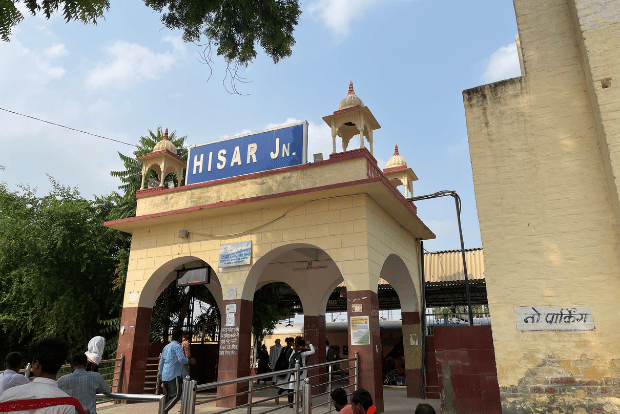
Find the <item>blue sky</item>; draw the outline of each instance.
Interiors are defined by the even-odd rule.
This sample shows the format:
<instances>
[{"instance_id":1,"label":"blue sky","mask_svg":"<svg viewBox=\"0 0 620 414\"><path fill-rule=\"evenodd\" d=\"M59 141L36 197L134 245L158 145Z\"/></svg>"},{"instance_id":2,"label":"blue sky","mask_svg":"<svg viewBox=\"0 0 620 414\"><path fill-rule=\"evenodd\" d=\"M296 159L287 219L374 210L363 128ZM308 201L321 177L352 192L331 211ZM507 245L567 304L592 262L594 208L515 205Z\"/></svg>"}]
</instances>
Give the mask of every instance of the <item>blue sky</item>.
<instances>
[{"instance_id":1,"label":"blue sky","mask_svg":"<svg viewBox=\"0 0 620 414\"><path fill-rule=\"evenodd\" d=\"M130 143L160 126L187 137L187 144L198 144L246 132L257 131L296 120L309 120L309 153L331 153L331 135L322 117L335 111L353 79L355 91L383 127L375 133L374 154L382 168L393 153L395 145L419 178L414 184L414 196L445 190L457 190L463 201L463 223L466 248L481 247L469 156L462 93L464 89L520 75L514 40L517 28L511 0L442 1L404 0L310 0L302 2L303 13L295 33L296 43L292 56L275 65L263 52L241 73L250 83L236 85L242 95L229 94L222 85L226 64L216 56L210 81L210 69L199 61L201 46L181 42L181 33L164 29L159 15L139 1L112 1L109 13L94 27L75 22L66 24L59 14L49 20L28 15L14 31L10 43L0 42L0 107ZM38 188L40 195L50 189L47 173L63 184L77 187L84 196L105 195L120 185L108 172L123 168L117 153L131 154L131 147L63 129L0 111L1 130L0 179L13 189L22 184ZM424 243L428 251L460 249L453 201L449 198L417 202L419 217L438 235L436 240Z\"/></svg>"}]
</instances>

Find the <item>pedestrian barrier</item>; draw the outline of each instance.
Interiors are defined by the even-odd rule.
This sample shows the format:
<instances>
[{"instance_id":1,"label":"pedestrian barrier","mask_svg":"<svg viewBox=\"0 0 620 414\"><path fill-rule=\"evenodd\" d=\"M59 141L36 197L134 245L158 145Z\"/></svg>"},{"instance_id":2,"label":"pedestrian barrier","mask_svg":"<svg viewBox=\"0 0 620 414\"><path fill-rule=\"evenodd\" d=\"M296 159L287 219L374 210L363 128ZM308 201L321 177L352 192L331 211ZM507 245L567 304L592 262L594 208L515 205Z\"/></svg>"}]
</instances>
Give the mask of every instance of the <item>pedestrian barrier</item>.
<instances>
[{"instance_id":1,"label":"pedestrian barrier","mask_svg":"<svg viewBox=\"0 0 620 414\"><path fill-rule=\"evenodd\" d=\"M272 401L279 402L280 395L255 400L255 393L260 390L269 389L278 389L273 385L258 386L253 382L270 379L274 376L274 372L257 375L199 385L188 376L184 379L182 392L180 414L194 414L196 406L243 395L248 395L248 402L232 408L227 408L217 411L210 411L210 414L221 414L242 408L247 408L247 414L251 414L254 408L261 408L260 413L265 414L289 407L288 400L285 405L265 410L265 403ZM325 413L331 413L333 408L329 396L327 402L313 404L313 399L330 394L333 388L334 367L345 363L349 363L349 370L342 379L349 379L349 384L342 388L353 388L353 392L358 389L359 379L359 360L357 352L354 358L328 362L304 367L303 368L296 364L295 368L279 371L276 375L286 375L290 374L293 379L285 383L293 385L293 414L311 414L313 410L327 405ZM219 387L233 385L242 383L248 383L248 390L223 396L208 397L197 400L197 393L215 389ZM300 381L301 374L304 370L309 372L316 369L327 370L326 374L325 372L310 376ZM311 386L310 379L315 378L326 378L326 381ZM312 394L312 389L319 389L325 386L328 391Z\"/></svg>"}]
</instances>

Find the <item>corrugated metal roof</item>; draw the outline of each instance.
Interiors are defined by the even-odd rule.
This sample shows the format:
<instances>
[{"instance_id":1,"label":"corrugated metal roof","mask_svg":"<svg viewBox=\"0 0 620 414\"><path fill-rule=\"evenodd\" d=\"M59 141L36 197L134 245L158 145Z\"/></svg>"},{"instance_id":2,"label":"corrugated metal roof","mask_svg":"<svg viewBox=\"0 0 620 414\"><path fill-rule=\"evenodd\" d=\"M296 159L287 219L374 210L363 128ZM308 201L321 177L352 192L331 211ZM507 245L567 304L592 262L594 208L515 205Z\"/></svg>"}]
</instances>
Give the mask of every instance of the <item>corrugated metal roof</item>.
<instances>
[{"instance_id":1,"label":"corrugated metal roof","mask_svg":"<svg viewBox=\"0 0 620 414\"><path fill-rule=\"evenodd\" d=\"M460 250L449 250L451 251L428 252L424 253L425 279L426 282L440 282L460 280L464 280L462 257ZM465 249L466 264L468 271L468 276L470 280L475 279L485 279L484 271L483 248ZM388 285L389 283L380 277L378 285ZM343 282L338 285L339 289L347 285Z\"/></svg>"},{"instance_id":2,"label":"corrugated metal roof","mask_svg":"<svg viewBox=\"0 0 620 414\"><path fill-rule=\"evenodd\" d=\"M461 252L460 250L450 251L430 252L424 254L425 278L425 282L438 282L460 280L464 280L463 266ZM465 249L465 255L469 279L485 279L484 270L483 251L481 247L474 249Z\"/></svg>"}]
</instances>

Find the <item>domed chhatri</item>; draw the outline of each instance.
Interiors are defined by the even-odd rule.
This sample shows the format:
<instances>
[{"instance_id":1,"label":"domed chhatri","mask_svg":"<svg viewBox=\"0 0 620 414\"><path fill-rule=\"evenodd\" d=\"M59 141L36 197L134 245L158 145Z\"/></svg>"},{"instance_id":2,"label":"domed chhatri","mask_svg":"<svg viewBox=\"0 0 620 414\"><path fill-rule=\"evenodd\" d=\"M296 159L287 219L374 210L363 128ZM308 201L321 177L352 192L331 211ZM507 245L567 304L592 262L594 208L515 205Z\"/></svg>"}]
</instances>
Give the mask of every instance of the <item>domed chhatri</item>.
<instances>
[{"instance_id":1,"label":"domed chhatri","mask_svg":"<svg viewBox=\"0 0 620 414\"><path fill-rule=\"evenodd\" d=\"M405 160L399 153L397 144L395 148L394 154L387 163L386 168L382 171L391 184L397 187L401 185L405 187L405 197L408 198L413 195L413 181L419 180L411 168L408 168Z\"/></svg>"},{"instance_id":2,"label":"domed chhatri","mask_svg":"<svg viewBox=\"0 0 620 414\"><path fill-rule=\"evenodd\" d=\"M142 179L141 190L145 190L146 178L150 170L155 171L158 177L160 190L165 188L165 178L172 172L176 177L180 186L183 175L183 171L186 166L185 161L177 155L177 147L168 139L168 129L166 129L162 140L155 145L152 152L141 157L138 157L137 160L142 163ZM158 134L161 131L158 127ZM149 189L150 192L155 189Z\"/></svg>"},{"instance_id":3,"label":"domed chhatri","mask_svg":"<svg viewBox=\"0 0 620 414\"><path fill-rule=\"evenodd\" d=\"M332 139L333 149L332 154L336 154L336 136L342 137L342 147L343 151L347 151L349 142L353 136L360 135L360 148L364 148L366 140L369 145L369 152L373 155L373 131L381 127L369 109L355 93L353 87L353 82L350 81L348 94L341 101L337 110L331 115L322 118L330 127L332 135Z\"/></svg>"},{"instance_id":4,"label":"domed chhatri","mask_svg":"<svg viewBox=\"0 0 620 414\"><path fill-rule=\"evenodd\" d=\"M354 82L350 81L349 90L347 96L343 99L341 101L337 110L341 110L358 106L363 108L364 104L360 98L355 94L353 87L353 83Z\"/></svg>"},{"instance_id":5,"label":"domed chhatri","mask_svg":"<svg viewBox=\"0 0 620 414\"><path fill-rule=\"evenodd\" d=\"M387 163L386 168L386 169L390 168L399 167L407 167L407 163L403 157L399 155L398 149L398 145L396 145L394 154Z\"/></svg>"},{"instance_id":6,"label":"domed chhatri","mask_svg":"<svg viewBox=\"0 0 620 414\"><path fill-rule=\"evenodd\" d=\"M167 150L171 152L176 155L177 155L177 149L173 143L169 140L168 135L168 129L166 129L164 135L164 136L161 141L156 144L153 150L153 152L159 152L157 151Z\"/></svg>"}]
</instances>

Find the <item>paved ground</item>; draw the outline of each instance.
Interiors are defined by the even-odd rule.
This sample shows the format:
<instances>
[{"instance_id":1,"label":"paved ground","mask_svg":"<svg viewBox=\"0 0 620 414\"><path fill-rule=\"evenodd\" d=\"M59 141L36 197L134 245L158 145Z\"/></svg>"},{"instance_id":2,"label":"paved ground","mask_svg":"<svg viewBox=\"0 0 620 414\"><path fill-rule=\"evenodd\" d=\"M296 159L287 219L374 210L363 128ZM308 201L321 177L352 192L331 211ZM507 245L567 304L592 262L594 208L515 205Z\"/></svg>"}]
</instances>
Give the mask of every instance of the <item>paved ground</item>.
<instances>
[{"instance_id":1,"label":"paved ground","mask_svg":"<svg viewBox=\"0 0 620 414\"><path fill-rule=\"evenodd\" d=\"M418 403L424 402L433 406L438 414L440 413L440 400L432 400L412 399L406 397L406 388L395 386L385 386L384 391L385 413L396 414L413 414ZM155 403L150 403L120 404L115 405L108 403L98 405L97 411L103 414L138 414L157 413L158 405ZM253 407L252 412L259 414L272 410L280 406L280 408L272 412L284 414L292 414L294 411L285 404L285 398L282 398L279 406L273 400L259 404ZM201 413L214 414L221 410L215 406L215 403L203 403L196 406L196 414ZM274 389L266 389L255 392L255 400L268 398L277 395ZM313 413L322 414L328 412L328 406L326 405L313 409ZM327 396L313 397L313 405L328 401ZM214 394L198 393L197 400L198 404ZM236 409L228 412L235 414L247 414L249 409L245 408ZM178 404L169 412L172 414L177 414L180 408L180 404Z\"/></svg>"}]
</instances>

